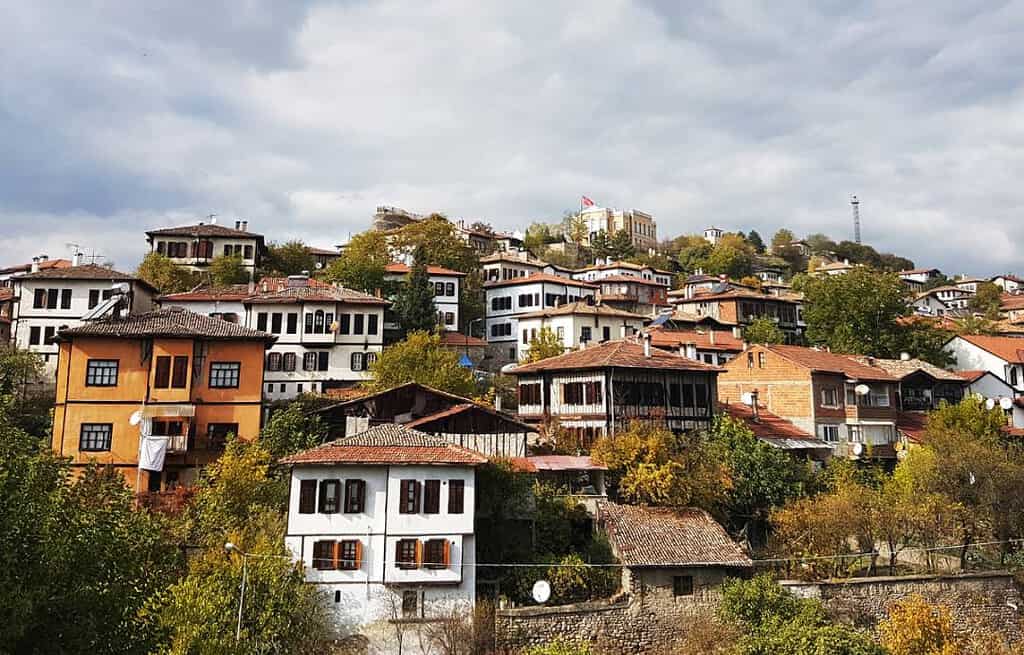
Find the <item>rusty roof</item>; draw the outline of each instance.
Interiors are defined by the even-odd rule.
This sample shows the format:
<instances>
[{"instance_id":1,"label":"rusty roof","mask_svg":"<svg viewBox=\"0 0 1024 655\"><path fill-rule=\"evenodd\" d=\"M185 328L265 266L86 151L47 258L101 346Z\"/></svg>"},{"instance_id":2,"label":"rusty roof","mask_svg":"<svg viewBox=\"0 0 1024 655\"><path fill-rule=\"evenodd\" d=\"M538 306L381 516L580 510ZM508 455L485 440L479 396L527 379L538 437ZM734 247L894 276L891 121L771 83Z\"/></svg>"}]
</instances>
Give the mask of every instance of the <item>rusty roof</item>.
<instances>
[{"instance_id":1,"label":"rusty roof","mask_svg":"<svg viewBox=\"0 0 1024 655\"><path fill-rule=\"evenodd\" d=\"M508 373L516 375L558 370L622 368L718 372L722 369L689 359L652 347L648 358L641 344L631 340L610 340L603 343L513 368Z\"/></svg>"},{"instance_id":2,"label":"rusty roof","mask_svg":"<svg viewBox=\"0 0 1024 655\"><path fill-rule=\"evenodd\" d=\"M1008 362L1020 364L1024 362L1024 339L1016 337L977 335L961 335L957 337Z\"/></svg>"},{"instance_id":3,"label":"rusty roof","mask_svg":"<svg viewBox=\"0 0 1024 655\"><path fill-rule=\"evenodd\" d=\"M546 282L568 286L598 290L598 286L592 283L567 278L545 273L534 273L530 275L506 280L493 281L484 284L484 288L493 288L525 284Z\"/></svg>"},{"instance_id":4,"label":"rusty roof","mask_svg":"<svg viewBox=\"0 0 1024 655\"><path fill-rule=\"evenodd\" d=\"M237 284L218 287L206 285L197 286L189 291L169 294L164 294L159 297L159 301L212 301L217 300L232 301L240 301L251 295L248 284Z\"/></svg>"},{"instance_id":5,"label":"rusty roof","mask_svg":"<svg viewBox=\"0 0 1024 655\"><path fill-rule=\"evenodd\" d=\"M734 336L731 331L668 330L661 326L647 330L652 338L652 345L662 348L677 348L685 344L692 344L701 350L713 350L727 352L741 352L744 347L744 341Z\"/></svg>"},{"instance_id":6,"label":"rusty roof","mask_svg":"<svg viewBox=\"0 0 1024 655\"><path fill-rule=\"evenodd\" d=\"M282 459L282 463L294 465L359 464L375 464L410 465L414 464L475 466L488 462L487 458L482 454L405 426L390 423L376 426L360 434L332 441Z\"/></svg>"},{"instance_id":7,"label":"rusty roof","mask_svg":"<svg viewBox=\"0 0 1024 655\"><path fill-rule=\"evenodd\" d=\"M85 322L78 326L62 330L58 334L58 338L63 339L71 337L108 337L134 339L159 337L172 338L187 338L225 340L257 340L271 343L276 340L276 336L233 323L180 308L167 308L140 314L132 315L125 318L110 318Z\"/></svg>"},{"instance_id":8,"label":"rusty roof","mask_svg":"<svg viewBox=\"0 0 1024 655\"><path fill-rule=\"evenodd\" d=\"M755 436L767 442L785 447L785 443L790 443L794 448L813 449L832 449L829 444L820 440L814 435L798 427L793 423L770 412L763 406L759 404L756 419L752 408L741 403L719 403L720 408L730 416L736 419L742 420Z\"/></svg>"},{"instance_id":9,"label":"rusty roof","mask_svg":"<svg viewBox=\"0 0 1024 655\"><path fill-rule=\"evenodd\" d=\"M690 507L682 508L647 507L598 502L598 519L607 532L615 553L626 567L733 567L748 568L753 565L752 561L717 522L705 510Z\"/></svg>"},{"instance_id":10,"label":"rusty roof","mask_svg":"<svg viewBox=\"0 0 1024 655\"><path fill-rule=\"evenodd\" d=\"M806 347L775 344L761 347L782 357L796 364L817 372L841 374L853 379L894 382L899 379L882 369L862 364L852 356Z\"/></svg>"}]
</instances>

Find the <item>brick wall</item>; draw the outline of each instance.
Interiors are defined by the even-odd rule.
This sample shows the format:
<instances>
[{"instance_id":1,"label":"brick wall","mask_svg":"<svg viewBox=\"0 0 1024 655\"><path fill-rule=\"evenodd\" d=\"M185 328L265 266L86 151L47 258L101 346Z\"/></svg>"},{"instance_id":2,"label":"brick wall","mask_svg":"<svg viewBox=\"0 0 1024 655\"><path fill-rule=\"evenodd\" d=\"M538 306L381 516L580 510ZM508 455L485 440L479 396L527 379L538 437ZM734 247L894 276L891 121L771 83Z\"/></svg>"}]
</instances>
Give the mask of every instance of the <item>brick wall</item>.
<instances>
[{"instance_id":1,"label":"brick wall","mask_svg":"<svg viewBox=\"0 0 1024 655\"><path fill-rule=\"evenodd\" d=\"M753 356L753 368L748 367L747 354L742 354L727 364L726 370L717 377L720 402L739 402L743 392L757 391L759 403L764 405L769 411L794 423L810 432L814 431L813 424L811 374L809 370L759 346L752 346L748 352ZM765 367L759 366L763 354Z\"/></svg>"}]
</instances>

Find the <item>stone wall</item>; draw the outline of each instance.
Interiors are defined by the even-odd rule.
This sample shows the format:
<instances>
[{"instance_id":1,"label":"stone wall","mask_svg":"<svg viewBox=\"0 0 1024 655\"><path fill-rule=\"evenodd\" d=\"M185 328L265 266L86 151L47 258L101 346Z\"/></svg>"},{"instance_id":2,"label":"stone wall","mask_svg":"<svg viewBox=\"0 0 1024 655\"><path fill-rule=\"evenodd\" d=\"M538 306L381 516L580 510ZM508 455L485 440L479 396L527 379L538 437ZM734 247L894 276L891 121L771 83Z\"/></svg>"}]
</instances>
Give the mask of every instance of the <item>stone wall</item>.
<instances>
[{"instance_id":1,"label":"stone wall","mask_svg":"<svg viewBox=\"0 0 1024 655\"><path fill-rule=\"evenodd\" d=\"M830 613L839 619L861 627L874 628L878 621L885 617L887 608L893 602L913 594L919 595L932 604L941 604L950 608L956 632L964 636L981 632L992 632L1003 635L1012 644L1022 639L1021 620L1024 601L1012 575L1001 571L944 576L913 576L862 578L843 581L810 583L784 580L782 585L798 596L820 599Z\"/></svg>"}]
</instances>

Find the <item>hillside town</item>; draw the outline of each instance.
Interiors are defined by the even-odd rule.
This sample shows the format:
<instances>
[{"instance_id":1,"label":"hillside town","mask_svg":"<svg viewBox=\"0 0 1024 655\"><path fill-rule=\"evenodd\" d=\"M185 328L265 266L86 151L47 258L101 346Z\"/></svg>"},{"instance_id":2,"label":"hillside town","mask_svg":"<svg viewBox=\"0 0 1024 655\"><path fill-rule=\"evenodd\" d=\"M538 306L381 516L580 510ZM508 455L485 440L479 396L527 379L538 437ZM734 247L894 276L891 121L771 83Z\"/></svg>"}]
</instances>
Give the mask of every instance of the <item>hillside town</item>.
<instances>
[{"instance_id":1,"label":"hillside town","mask_svg":"<svg viewBox=\"0 0 1024 655\"><path fill-rule=\"evenodd\" d=\"M214 217L183 225L146 225L137 236L146 253L136 267L117 268L76 248L65 258L42 252L0 267L0 428L3 548L18 595L4 597L0 635L12 652L40 652L38 634L60 634L79 653L102 632L121 631L125 652L226 653L260 652L461 653L1010 653L1022 646L1022 599L1015 572L1024 565L1024 278L996 269L981 278L943 271L860 242L778 228L769 239L737 225L666 236L651 212L601 207L584 195L580 210L509 233L482 221L380 205L357 235L310 244L280 237L277 226ZM896 650L925 621L950 649ZM81 620L72 630L52 632L68 616ZM55 585L82 590L54 599ZM784 650L798 640L814 650Z\"/></svg>"}]
</instances>

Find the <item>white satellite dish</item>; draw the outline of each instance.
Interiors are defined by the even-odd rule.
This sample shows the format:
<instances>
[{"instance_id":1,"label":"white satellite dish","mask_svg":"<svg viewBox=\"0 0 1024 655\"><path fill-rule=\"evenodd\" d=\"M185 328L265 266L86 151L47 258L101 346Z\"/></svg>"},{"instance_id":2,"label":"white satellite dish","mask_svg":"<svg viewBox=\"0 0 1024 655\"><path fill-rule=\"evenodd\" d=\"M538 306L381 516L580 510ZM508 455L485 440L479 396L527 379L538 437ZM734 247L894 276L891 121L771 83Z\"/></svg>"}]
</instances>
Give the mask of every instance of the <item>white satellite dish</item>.
<instances>
[{"instance_id":1,"label":"white satellite dish","mask_svg":"<svg viewBox=\"0 0 1024 655\"><path fill-rule=\"evenodd\" d=\"M990 398L985 401L985 405L986 409L991 410L993 410L995 406L996 402L994 399Z\"/></svg>"},{"instance_id":2,"label":"white satellite dish","mask_svg":"<svg viewBox=\"0 0 1024 655\"><path fill-rule=\"evenodd\" d=\"M533 585L532 592L532 598L538 603L543 604L549 600L551 593L550 584L545 580L539 580Z\"/></svg>"},{"instance_id":3,"label":"white satellite dish","mask_svg":"<svg viewBox=\"0 0 1024 655\"><path fill-rule=\"evenodd\" d=\"M141 410L137 410L129 417L129 422L131 426L138 426L141 422L143 418L143 414Z\"/></svg>"},{"instance_id":4,"label":"white satellite dish","mask_svg":"<svg viewBox=\"0 0 1024 655\"><path fill-rule=\"evenodd\" d=\"M503 373L508 373L516 368L519 365L515 362L511 362L501 367L500 372Z\"/></svg>"},{"instance_id":5,"label":"white satellite dish","mask_svg":"<svg viewBox=\"0 0 1024 655\"><path fill-rule=\"evenodd\" d=\"M867 395L870 391L869 386L864 384L859 384L854 387L855 394L859 396L863 396Z\"/></svg>"},{"instance_id":6,"label":"white satellite dish","mask_svg":"<svg viewBox=\"0 0 1024 655\"><path fill-rule=\"evenodd\" d=\"M754 395L750 392L744 392L741 396L741 400L744 405L748 406L752 406L754 402Z\"/></svg>"},{"instance_id":7,"label":"white satellite dish","mask_svg":"<svg viewBox=\"0 0 1024 655\"><path fill-rule=\"evenodd\" d=\"M854 455L859 456L863 454L864 450L864 445L861 443L854 443L852 448Z\"/></svg>"},{"instance_id":8,"label":"white satellite dish","mask_svg":"<svg viewBox=\"0 0 1024 655\"><path fill-rule=\"evenodd\" d=\"M1013 400L1008 397L1002 397L999 402L1000 406L1003 410L1010 410L1013 406Z\"/></svg>"}]
</instances>

